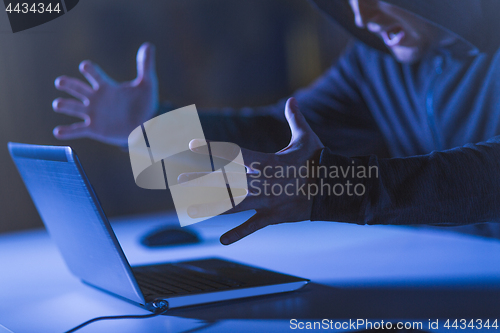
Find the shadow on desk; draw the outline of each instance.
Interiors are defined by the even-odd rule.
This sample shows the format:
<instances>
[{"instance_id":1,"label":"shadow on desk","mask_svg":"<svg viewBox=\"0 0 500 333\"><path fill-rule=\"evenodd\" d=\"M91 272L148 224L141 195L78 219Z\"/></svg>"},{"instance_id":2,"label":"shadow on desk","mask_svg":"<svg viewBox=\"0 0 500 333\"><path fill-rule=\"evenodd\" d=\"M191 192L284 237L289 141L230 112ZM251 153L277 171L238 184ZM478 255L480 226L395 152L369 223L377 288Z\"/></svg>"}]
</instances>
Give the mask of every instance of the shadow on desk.
<instances>
[{"instance_id":1,"label":"shadow on desk","mask_svg":"<svg viewBox=\"0 0 500 333\"><path fill-rule=\"evenodd\" d=\"M189 308L172 309L168 314L174 316L211 321L234 319L289 319L293 318L314 319L338 319L355 318L378 319L382 318L401 319L458 318L495 318L498 314L498 299L500 299L500 290L445 288L428 287L422 288L337 288L321 284L311 283L300 290L292 293L279 294L270 296L263 296L250 299L205 305Z\"/></svg>"}]
</instances>

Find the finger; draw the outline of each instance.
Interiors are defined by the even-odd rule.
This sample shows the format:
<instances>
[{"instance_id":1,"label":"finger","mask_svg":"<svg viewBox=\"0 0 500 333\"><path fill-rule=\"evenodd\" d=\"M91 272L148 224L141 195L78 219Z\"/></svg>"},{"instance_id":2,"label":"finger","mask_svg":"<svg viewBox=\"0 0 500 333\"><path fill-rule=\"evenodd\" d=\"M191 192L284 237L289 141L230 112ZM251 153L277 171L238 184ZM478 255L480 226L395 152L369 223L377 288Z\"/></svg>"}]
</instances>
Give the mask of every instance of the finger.
<instances>
[{"instance_id":1,"label":"finger","mask_svg":"<svg viewBox=\"0 0 500 333\"><path fill-rule=\"evenodd\" d=\"M193 218L210 217L225 214L230 214L243 211L248 210L253 208L249 202L252 197L246 196L238 196L233 198L233 201L242 202L234 207L233 208L231 199L226 199L216 202L204 204L193 205L188 207L187 212L190 217Z\"/></svg>"},{"instance_id":2,"label":"finger","mask_svg":"<svg viewBox=\"0 0 500 333\"><path fill-rule=\"evenodd\" d=\"M82 119L86 117L85 112L85 105L81 102L76 100L70 99L59 98L54 100L52 104L53 110L56 112L82 118Z\"/></svg>"},{"instance_id":3,"label":"finger","mask_svg":"<svg viewBox=\"0 0 500 333\"><path fill-rule=\"evenodd\" d=\"M93 89L95 90L99 89L100 85L104 84L107 81L111 80L107 74L96 64L95 64L90 61L86 60L81 62L79 68L80 72L82 73L92 86Z\"/></svg>"},{"instance_id":4,"label":"finger","mask_svg":"<svg viewBox=\"0 0 500 333\"><path fill-rule=\"evenodd\" d=\"M137 55L137 80L141 81L145 80L149 80L153 79L156 75L155 54L155 46L150 43L143 43L139 49Z\"/></svg>"},{"instance_id":5,"label":"finger","mask_svg":"<svg viewBox=\"0 0 500 333\"><path fill-rule=\"evenodd\" d=\"M220 237L220 242L224 245L228 245L233 243L253 233L258 230L263 228L272 223L271 217L257 213L255 215L239 226L227 232Z\"/></svg>"},{"instance_id":6,"label":"finger","mask_svg":"<svg viewBox=\"0 0 500 333\"><path fill-rule=\"evenodd\" d=\"M287 102L285 108L285 116L286 118L292 133L292 141L296 140L304 136L304 135L314 133L313 131L300 111L296 99L292 97Z\"/></svg>"},{"instance_id":7,"label":"finger","mask_svg":"<svg viewBox=\"0 0 500 333\"><path fill-rule=\"evenodd\" d=\"M64 125L54 128L53 133L56 138L64 140L69 139L73 139L85 137L87 136L88 125L86 121L73 124L69 125Z\"/></svg>"},{"instance_id":8,"label":"finger","mask_svg":"<svg viewBox=\"0 0 500 333\"><path fill-rule=\"evenodd\" d=\"M198 178L206 176L208 177L213 173L218 173L216 172L194 172L190 173L183 173L178 176L177 180L178 184L184 185L187 186L191 186L191 184L185 184L188 182L192 182L193 186L197 186L193 184L195 184L195 180ZM207 182L208 184L208 179Z\"/></svg>"},{"instance_id":9,"label":"finger","mask_svg":"<svg viewBox=\"0 0 500 333\"><path fill-rule=\"evenodd\" d=\"M80 80L73 78L63 76L55 79L55 87L59 90L66 92L71 95L81 100L85 103L88 103L88 98L94 93L93 89L86 84Z\"/></svg>"},{"instance_id":10,"label":"finger","mask_svg":"<svg viewBox=\"0 0 500 333\"><path fill-rule=\"evenodd\" d=\"M257 152L243 148L241 148L237 145L233 143L223 142L208 141L201 139L195 139L190 141L189 146L190 150L197 153L208 155L210 152L212 156L218 157L231 162L234 161L241 151L243 159L243 163L240 163L250 168L251 164L255 162L260 163L269 163L272 158L274 161L274 154L269 154Z\"/></svg>"},{"instance_id":11,"label":"finger","mask_svg":"<svg viewBox=\"0 0 500 333\"><path fill-rule=\"evenodd\" d=\"M229 184L231 188L242 188L242 189L247 187L247 179L245 174L233 172L225 172L225 178L221 171L216 171L214 172L202 172L184 173L179 175L177 179L179 185L187 187L209 187L226 188L226 179Z\"/></svg>"}]
</instances>

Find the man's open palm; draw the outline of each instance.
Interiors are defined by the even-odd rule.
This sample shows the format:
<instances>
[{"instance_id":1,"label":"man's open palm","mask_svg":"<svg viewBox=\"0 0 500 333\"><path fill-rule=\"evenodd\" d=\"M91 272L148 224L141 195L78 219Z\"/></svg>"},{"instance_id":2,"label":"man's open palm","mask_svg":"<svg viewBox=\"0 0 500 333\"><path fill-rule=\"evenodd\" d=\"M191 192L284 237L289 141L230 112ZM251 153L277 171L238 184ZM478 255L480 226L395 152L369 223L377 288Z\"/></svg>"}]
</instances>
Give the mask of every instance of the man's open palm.
<instances>
[{"instance_id":1,"label":"man's open palm","mask_svg":"<svg viewBox=\"0 0 500 333\"><path fill-rule=\"evenodd\" d=\"M131 81L119 83L112 79L97 65L89 61L83 61L79 67L80 71L86 78L90 85L78 79L65 76L61 76L54 81L57 89L68 93L77 99L59 98L53 101L53 111L82 119L85 121L67 125L58 126L54 130L54 136L59 139L72 139L85 137L116 145L126 145L128 136L133 129L154 116L159 104L158 89L158 83L155 66L155 52L153 44L145 43L139 49L137 56L137 77Z\"/></svg>"}]
</instances>

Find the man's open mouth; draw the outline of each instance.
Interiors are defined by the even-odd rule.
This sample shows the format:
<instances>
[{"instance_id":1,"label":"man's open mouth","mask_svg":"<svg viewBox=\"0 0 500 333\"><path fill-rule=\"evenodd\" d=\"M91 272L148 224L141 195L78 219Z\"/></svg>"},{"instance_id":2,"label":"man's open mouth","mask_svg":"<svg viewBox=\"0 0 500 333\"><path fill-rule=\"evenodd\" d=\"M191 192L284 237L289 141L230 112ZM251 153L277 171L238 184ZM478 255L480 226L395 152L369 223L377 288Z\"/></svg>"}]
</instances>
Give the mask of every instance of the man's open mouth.
<instances>
[{"instance_id":1,"label":"man's open mouth","mask_svg":"<svg viewBox=\"0 0 500 333\"><path fill-rule=\"evenodd\" d=\"M405 36L405 34L404 30L400 27L395 27L390 29L381 31L381 34L384 41L387 46L393 46L397 45L402 41Z\"/></svg>"}]
</instances>

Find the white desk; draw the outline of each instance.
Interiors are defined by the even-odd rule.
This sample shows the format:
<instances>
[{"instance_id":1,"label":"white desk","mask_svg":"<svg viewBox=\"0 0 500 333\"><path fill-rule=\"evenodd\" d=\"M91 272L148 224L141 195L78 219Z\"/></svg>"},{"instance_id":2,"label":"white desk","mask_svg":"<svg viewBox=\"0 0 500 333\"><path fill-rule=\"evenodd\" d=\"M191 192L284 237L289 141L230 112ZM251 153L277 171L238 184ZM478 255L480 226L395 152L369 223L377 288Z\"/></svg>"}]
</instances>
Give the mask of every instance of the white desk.
<instances>
[{"instance_id":1,"label":"white desk","mask_svg":"<svg viewBox=\"0 0 500 333\"><path fill-rule=\"evenodd\" d=\"M244 213L237 216L224 216L192 226L205 240L202 244L161 249L148 249L139 244L140 237L154 228L177 222L169 215L155 215L113 220L113 227L131 265L215 256L226 258L311 279L313 283L298 292L182 309L175 309L167 315L150 319L108 321L93 323L79 332L252 332L257 331L290 332L289 322L291 318L315 319L400 318L445 318L449 316L477 318L496 315L500 293L500 242L447 232L383 226L361 226L337 223L307 222L268 227L231 246L221 246L217 240L223 232L242 221L252 213ZM106 315L147 314L145 310L82 284L68 272L57 249L43 229L25 232L0 235L0 323L15 333L28 332L63 332L91 318Z\"/></svg>"}]
</instances>

